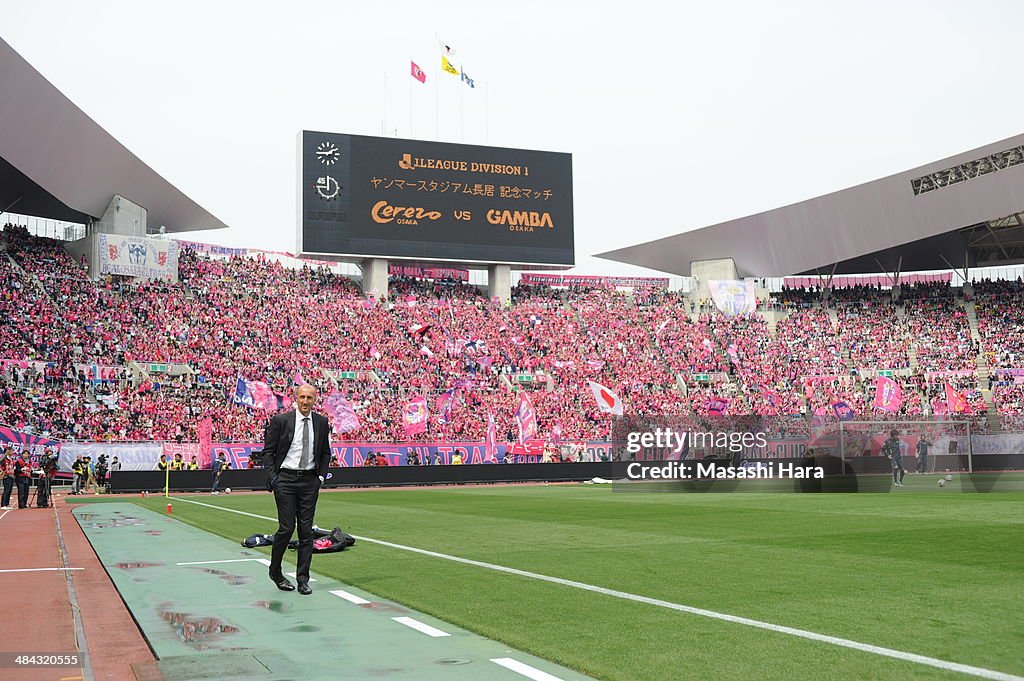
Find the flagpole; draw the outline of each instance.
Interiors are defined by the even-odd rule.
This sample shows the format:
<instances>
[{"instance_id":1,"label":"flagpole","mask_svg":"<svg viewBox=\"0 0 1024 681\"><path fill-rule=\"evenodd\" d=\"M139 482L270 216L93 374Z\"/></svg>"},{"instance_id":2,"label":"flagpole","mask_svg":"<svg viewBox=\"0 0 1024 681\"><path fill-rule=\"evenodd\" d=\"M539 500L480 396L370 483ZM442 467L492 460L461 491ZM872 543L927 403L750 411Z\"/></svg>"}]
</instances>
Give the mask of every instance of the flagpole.
<instances>
[{"instance_id":1,"label":"flagpole","mask_svg":"<svg viewBox=\"0 0 1024 681\"><path fill-rule=\"evenodd\" d=\"M383 137L385 133L384 133L386 121L387 97L386 76L386 70L383 73L383 88L382 107L381 136Z\"/></svg>"},{"instance_id":2,"label":"flagpole","mask_svg":"<svg viewBox=\"0 0 1024 681\"><path fill-rule=\"evenodd\" d=\"M460 141L464 143L464 88L460 88L460 127L461 125L460 134ZM460 78L464 76L464 69L460 63L460 70L461 74Z\"/></svg>"},{"instance_id":3,"label":"flagpole","mask_svg":"<svg viewBox=\"0 0 1024 681\"><path fill-rule=\"evenodd\" d=\"M485 144L489 144L489 83L485 82L484 84L485 92Z\"/></svg>"},{"instance_id":4,"label":"flagpole","mask_svg":"<svg viewBox=\"0 0 1024 681\"><path fill-rule=\"evenodd\" d=\"M413 93L412 80L410 77L409 84L409 132L408 137L411 138L413 137L412 131L413 123ZM412 64L412 60L410 57L410 61Z\"/></svg>"},{"instance_id":5,"label":"flagpole","mask_svg":"<svg viewBox=\"0 0 1024 681\"><path fill-rule=\"evenodd\" d=\"M439 141L439 94L440 84L443 79L442 77L437 77L435 85L435 141Z\"/></svg>"}]
</instances>

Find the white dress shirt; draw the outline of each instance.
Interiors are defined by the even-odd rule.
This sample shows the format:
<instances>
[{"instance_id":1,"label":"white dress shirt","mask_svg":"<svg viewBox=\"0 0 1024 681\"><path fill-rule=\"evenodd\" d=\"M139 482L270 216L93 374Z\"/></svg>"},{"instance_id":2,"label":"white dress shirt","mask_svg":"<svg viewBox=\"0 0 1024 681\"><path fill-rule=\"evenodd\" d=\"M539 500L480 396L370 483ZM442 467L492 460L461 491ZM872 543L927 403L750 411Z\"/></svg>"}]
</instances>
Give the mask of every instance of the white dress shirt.
<instances>
[{"instance_id":1,"label":"white dress shirt","mask_svg":"<svg viewBox=\"0 0 1024 681\"><path fill-rule=\"evenodd\" d=\"M302 453L302 430L304 422L303 419L308 418L305 424L309 431L309 464L306 470L311 470L315 467L313 451L314 435L312 420L312 410L308 417L303 417L296 407L295 414L295 427L291 444L285 458L282 463L282 468L299 470Z\"/></svg>"}]
</instances>

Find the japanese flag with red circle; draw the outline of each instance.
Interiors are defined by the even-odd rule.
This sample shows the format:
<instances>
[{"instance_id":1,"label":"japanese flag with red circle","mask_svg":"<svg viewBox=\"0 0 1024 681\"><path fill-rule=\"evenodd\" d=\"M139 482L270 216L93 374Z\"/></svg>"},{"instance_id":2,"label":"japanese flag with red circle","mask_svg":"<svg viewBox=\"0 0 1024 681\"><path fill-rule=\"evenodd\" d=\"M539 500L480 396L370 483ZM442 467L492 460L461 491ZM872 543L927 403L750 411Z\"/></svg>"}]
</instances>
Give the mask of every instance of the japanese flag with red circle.
<instances>
[{"instance_id":1,"label":"japanese flag with red circle","mask_svg":"<svg viewBox=\"0 0 1024 681\"><path fill-rule=\"evenodd\" d=\"M589 385L601 412L621 416L623 413L623 407L622 402L618 395L607 387L592 381L588 381Z\"/></svg>"}]
</instances>

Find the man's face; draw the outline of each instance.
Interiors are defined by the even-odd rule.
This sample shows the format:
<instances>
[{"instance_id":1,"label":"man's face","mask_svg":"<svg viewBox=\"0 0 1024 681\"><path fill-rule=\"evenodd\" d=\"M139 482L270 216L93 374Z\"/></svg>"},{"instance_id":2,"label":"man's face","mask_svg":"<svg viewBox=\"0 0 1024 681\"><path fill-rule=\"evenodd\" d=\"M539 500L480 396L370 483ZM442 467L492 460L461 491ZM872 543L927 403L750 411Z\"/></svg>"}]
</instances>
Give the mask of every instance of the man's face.
<instances>
[{"instance_id":1,"label":"man's face","mask_svg":"<svg viewBox=\"0 0 1024 681\"><path fill-rule=\"evenodd\" d=\"M303 385L298 388L296 392L296 401L299 412L304 416L308 416L312 409L316 401L317 393L315 389L308 385Z\"/></svg>"}]
</instances>

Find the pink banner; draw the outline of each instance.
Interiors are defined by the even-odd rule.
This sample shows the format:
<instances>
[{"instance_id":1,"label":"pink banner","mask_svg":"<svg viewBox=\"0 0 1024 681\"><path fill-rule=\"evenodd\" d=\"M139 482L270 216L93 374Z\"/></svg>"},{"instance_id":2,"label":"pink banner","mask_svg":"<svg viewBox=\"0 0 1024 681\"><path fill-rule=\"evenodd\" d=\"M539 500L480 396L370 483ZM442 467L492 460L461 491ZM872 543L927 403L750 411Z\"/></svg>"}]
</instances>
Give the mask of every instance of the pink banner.
<instances>
[{"instance_id":1,"label":"pink banner","mask_svg":"<svg viewBox=\"0 0 1024 681\"><path fill-rule=\"evenodd\" d=\"M349 401L338 391L334 391L328 395L324 403L324 409L327 413L332 425L333 432L343 434L360 428L360 422Z\"/></svg>"},{"instance_id":2,"label":"pink banner","mask_svg":"<svg viewBox=\"0 0 1024 681\"><path fill-rule=\"evenodd\" d=\"M428 407L426 398L423 396L417 396L410 400L405 407L403 414L403 423L405 432L407 436L412 435L426 431L428 418Z\"/></svg>"},{"instance_id":3,"label":"pink banner","mask_svg":"<svg viewBox=\"0 0 1024 681\"><path fill-rule=\"evenodd\" d=\"M902 390L898 383L887 377L880 376L875 379L875 396L873 406L876 408L891 412L898 411L903 402L902 395Z\"/></svg>"},{"instance_id":4,"label":"pink banner","mask_svg":"<svg viewBox=\"0 0 1024 681\"><path fill-rule=\"evenodd\" d=\"M201 468L208 468L211 463L210 453L212 445L212 420L209 416L201 420L198 424L197 430L199 442L198 447L198 462Z\"/></svg>"},{"instance_id":5,"label":"pink banner","mask_svg":"<svg viewBox=\"0 0 1024 681\"><path fill-rule=\"evenodd\" d=\"M469 281L469 270L449 268L404 266L391 264L389 267L389 275L433 279L453 279L465 282Z\"/></svg>"},{"instance_id":6,"label":"pink banner","mask_svg":"<svg viewBox=\"0 0 1024 681\"><path fill-rule=\"evenodd\" d=\"M535 438L538 433L538 428L535 410L528 396L525 392L521 392L518 406L515 413L515 417L519 428L519 442L522 443L529 439Z\"/></svg>"},{"instance_id":7,"label":"pink banner","mask_svg":"<svg viewBox=\"0 0 1024 681\"><path fill-rule=\"evenodd\" d=\"M201 468L208 468L210 463L208 459L204 465L203 460L200 456L200 445L193 443L163 443L162 448L162 452L167 458L169 462L174 460L175 455L180 454L185 464L190 464L193 456L197 457L197 462Z\"/></svg>"},{"instance_id":8,"label":"pink banner","mask_svg":"<svg viewBox=\"0 0 1024 681\"><path fill-rule=\"evenodd\" d=\"M525 273L521 275L520 282L524 284L540 284L554 286L590 285L595 286L644 287L667 288L669 284L669 278L643 277L603 276L591 275L570 275Z\"/></svg>"}]
</instances>

